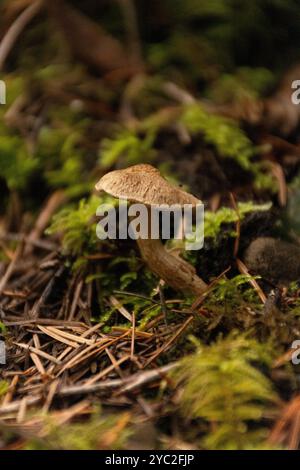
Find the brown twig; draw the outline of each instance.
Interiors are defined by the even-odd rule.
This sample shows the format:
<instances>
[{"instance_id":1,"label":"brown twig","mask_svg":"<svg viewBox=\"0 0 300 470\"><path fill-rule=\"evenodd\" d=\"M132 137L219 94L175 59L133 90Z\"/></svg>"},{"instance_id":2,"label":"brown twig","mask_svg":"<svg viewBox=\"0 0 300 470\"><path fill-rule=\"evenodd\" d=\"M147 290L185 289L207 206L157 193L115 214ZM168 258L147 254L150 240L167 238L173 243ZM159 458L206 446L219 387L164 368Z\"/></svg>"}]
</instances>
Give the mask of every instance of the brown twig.
<instances>
[{"instance_id":1,"label":"brown twig","mask_svg":"<svg viewBox=\"0 0 300 470\"><path fill-rule=\"evenodd\" d=\"M28 245L25 249L25 254L30 254L35 242L40 238L47 226L52 216L55 212L67 199L65 193L61 190L56 190L50 197L47 201L40 214L37 220L33 229L30 233L28 237L26 242Z\"/></svg>"},{"instance_id":2,"label":"brown twig","mask_svg":"<svg viewBox=\"0 0 300 470\"><path fill-rule=\"evenodd\" d=\"M13 258L10 263L7 269L0 282L0 295L1 295L14 271L16 265L23 251L24 246L24 242L22 241L19 245L14 254Z\"/></svg>"},{"instance_id":3,"label":"brown twig","mask_svg":"<svg viewBox=\"0 0 300 470\"><path fill-rule=\"evenodd\" d=\"M6 33L0 44L0 70L2 70L8 55L17 40L19 36L27 25L36 15L40 10L42 6L42 1L38 0L31 5L26 8L14 22L10 27Z\"/></svg>"},{"instance_id":4,"label":"brown twig","mask_svg":"<svg viewBox=\"0 0 300 470\"><path fill-rule=\"evenodd\" d=\"M260 298L263 304L266 302L266 296L260 287L255 279L251 278L249 278L249 282L255 290ZM249 275L249 272L245 264L239 259L237 259L236 262L237 262L237 266L239 270L242 274Z\"/></svg>"}]
</instances>

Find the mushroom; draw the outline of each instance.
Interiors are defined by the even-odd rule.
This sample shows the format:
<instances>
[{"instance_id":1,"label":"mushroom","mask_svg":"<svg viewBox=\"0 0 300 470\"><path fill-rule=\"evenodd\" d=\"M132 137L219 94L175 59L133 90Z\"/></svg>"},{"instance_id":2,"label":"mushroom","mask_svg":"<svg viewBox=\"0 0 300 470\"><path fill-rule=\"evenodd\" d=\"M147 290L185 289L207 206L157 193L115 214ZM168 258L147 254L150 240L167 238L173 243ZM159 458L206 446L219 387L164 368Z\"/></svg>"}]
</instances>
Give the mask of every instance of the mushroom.
<instances>
[{"instance_id":1,"label":"mushroom","mask_svg":"<svg viewBox=\"0 0 300 470\"><path fill-rule=\"evenodd\" d=\"M162 177L159 171L149 164L139 164L125 169L112 171L102 177L96 186L96 190L105 192L119 199L125 199L131 202L146 204L149 216L151 208L160 205L172 205L176 204L182 206L186 204L190 204L194 207L201 202L195 197L172 185ZM200 278L196 274L195 268L186 261L178 256L174 255L166 250L160 239L149 239L138 238L137 242L143 259L147 264L151 270L173 288L184 292L199 295L205 291L207 287L206 283Z\"/></svg>"}]
</instances>

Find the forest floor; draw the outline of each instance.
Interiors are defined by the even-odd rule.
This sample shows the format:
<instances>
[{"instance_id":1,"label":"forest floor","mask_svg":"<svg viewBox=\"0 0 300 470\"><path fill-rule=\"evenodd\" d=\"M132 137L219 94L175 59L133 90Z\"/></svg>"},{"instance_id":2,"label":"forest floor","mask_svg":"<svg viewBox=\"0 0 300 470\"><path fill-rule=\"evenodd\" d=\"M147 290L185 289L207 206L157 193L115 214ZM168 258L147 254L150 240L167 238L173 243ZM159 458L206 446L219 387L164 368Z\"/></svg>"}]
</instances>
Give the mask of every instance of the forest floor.
<instances>
[{"instance_id":1,"label":"forest floor","mask_svg":"<svg viewBox=\"0 0 300 470\"><path fill-rule=\"evenodd\" d=\"M0 105L0 188L2 196L0 222L0 339L6 346L6 363L0 365L0 449L298 449L300 444L300 404L297 350L300 345L300 315L299 180L300 156L299 109L291 100L291 83L300 77L300 69L297 65L273 75L267 69L239 67L233 74L222 74L206 63L206 75L195 85L184 68L182 75L168 66L161 73L143 57L134 30L129 29L130 57L120 41L103 30L90 16L64 2L54 1L46 8L43 2L24 2L3 6L2 48L0 52L0 69L8 61L4 79L8 92L6 105ZM96 235L98 205L113 201L110 196L96 193L94 186L106 172L142 163L152 164L173 184L180 185L205 203L204 249L188 252L180 242L172 240L165 245L189 262L208 287L200 296L174 290L148 268L133 240L99 240ZM256 240L263 244L258 255L251 254ZM205 80L209 83L203 96L198 90ZM16 42L15 32L25 40ZM16 59L25 52L26 60Z\"/></svg>"}]
</instances>

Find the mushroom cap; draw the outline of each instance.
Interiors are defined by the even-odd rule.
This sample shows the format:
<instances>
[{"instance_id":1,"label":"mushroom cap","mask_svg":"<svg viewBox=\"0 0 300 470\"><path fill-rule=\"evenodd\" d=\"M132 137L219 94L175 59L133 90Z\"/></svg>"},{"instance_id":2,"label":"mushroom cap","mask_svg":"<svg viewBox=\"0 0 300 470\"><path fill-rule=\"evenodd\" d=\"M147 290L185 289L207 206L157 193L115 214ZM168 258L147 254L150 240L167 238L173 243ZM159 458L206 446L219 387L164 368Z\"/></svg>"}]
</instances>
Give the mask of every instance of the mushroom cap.
<instances>
[{"instance_id":1,"label":"mushroom cap","mask_svg":"<svg viewBox=\"0 0 300 470\"><path fill-rule=\"evenodd\" d=\"M194 206L201 203L199 199L177 187L170 184L160 173L156 168L148 164L138 164L125 169L117 170L110 172L103 176L95 186L96 190L105 192L119 199L126 199L132 202L142 203L148 205L160 205L165 204L169 205L178 204L182 206L186 204L190 204Z\"/></svg>"}]
</instances>

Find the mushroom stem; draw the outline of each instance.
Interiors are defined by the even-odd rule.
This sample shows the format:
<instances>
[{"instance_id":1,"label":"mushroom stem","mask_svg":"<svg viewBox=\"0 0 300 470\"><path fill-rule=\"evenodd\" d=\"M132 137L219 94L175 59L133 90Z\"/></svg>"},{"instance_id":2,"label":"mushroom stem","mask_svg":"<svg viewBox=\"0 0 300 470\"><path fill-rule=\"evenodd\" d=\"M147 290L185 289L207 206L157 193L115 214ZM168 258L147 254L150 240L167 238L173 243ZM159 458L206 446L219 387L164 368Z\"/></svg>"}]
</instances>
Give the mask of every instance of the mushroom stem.
<instances>
[{"instance_id":1,"label":"mushroom stem","mask_svg":"<svg viewBox=\"0 0 300 470\"><path fill-rule=\"evenodd\" d=\"M207 288L207 284L200 278L196 274L194 267L189 264L188 262L177 256L175 256L168 252L160 240L148 239L143 239L139 238L137 241L142 257L152 271L156 274L174 289L189 293L196 295L202 294Z\"/></svg>"}]
</instances>

